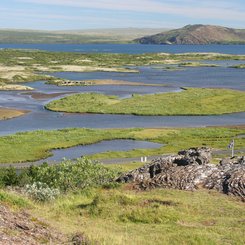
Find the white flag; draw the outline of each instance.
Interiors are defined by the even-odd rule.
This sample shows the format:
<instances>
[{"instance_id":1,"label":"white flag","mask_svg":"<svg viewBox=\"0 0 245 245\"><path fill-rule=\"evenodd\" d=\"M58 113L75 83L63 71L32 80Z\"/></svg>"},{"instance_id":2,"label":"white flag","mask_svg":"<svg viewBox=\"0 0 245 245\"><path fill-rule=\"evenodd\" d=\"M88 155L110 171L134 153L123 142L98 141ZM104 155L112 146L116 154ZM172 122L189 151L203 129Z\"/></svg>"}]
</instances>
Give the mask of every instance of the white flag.
<instances>
[{"instance_id":1,"label":"white flag","mask_svg":"<svg viewBox=\"0 0 245 245\"><path fill-rule=\"evenodd\" d=\"M234 146L234 139L233 139L228 146L228 148L233 148Z\"/></svg>"}]
</instances>

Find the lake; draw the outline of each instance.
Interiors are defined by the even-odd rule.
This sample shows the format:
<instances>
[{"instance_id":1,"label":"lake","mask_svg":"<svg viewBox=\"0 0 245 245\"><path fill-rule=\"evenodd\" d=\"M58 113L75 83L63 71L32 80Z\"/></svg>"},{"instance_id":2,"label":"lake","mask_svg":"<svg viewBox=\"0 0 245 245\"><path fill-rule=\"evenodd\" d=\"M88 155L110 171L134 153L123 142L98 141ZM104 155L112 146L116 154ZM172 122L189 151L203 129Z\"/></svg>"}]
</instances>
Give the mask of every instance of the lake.
<instances>
[{"instance_id":1,"label":"lake","mask_svg":"<svg viewBox=\"0 0 245 245\"><path fill-rule=\"evenodd\" d=\"M0 48L23 49L34 49L50 51L61 52L69 52L92 53L124 53L131 54L154 53L162 52L167 53L175 53L198 52L210 52L230 54L245 54L245 45L214 45L216 44L208 45L154 45L146 44L148 45L138 44L0 44Z\"/></svg>"}]
</instances>

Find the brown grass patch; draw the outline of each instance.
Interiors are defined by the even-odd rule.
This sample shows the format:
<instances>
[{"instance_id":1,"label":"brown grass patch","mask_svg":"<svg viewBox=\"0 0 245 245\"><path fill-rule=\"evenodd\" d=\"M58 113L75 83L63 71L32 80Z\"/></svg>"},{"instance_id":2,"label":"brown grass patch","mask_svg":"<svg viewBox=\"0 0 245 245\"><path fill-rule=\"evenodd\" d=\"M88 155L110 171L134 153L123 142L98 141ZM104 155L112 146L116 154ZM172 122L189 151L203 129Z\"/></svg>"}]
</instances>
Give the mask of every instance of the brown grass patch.
<instances>
[{"instance_id":1,"label":"brown grass patch","mask_svg":"<svg viewBox=\"0 0 245 245\"><path fill-rule=\"evenodd\" d=\"M21 116L26 114L27 113L29 112L25 110L20 110L5 108L0 108L0 120L4 120L13 118Z\"/></svg>"}]
</instances>

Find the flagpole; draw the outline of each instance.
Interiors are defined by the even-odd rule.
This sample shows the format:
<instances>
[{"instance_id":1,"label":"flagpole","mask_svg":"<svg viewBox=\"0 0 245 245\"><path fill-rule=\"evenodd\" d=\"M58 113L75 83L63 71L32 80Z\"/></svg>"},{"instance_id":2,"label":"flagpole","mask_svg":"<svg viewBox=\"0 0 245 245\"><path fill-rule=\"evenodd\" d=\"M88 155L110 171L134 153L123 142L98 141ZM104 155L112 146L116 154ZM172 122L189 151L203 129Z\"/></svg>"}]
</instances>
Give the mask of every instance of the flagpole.
<instances>
[{"instance_id":1,"label":"flagpole","mask_svg":"<svg viewBox=\"0 0 245 245\"><path fill-rule=\"evenodd\" d=\"M232 140L228 146L229 149L231 149L231 156L233 159L234 155L234 150L235 142L233 138Z\"/></svg>"},{"instance_id":2,"label":"flagpole","mask_svg":"<svg viewBox=\"0 0 245 245\"><path fill-rule=\"evenodd\" d=\"M232 157L234 157L234 147L235 143L233 138L232 147Z\"/></svg>"}]
</instances>

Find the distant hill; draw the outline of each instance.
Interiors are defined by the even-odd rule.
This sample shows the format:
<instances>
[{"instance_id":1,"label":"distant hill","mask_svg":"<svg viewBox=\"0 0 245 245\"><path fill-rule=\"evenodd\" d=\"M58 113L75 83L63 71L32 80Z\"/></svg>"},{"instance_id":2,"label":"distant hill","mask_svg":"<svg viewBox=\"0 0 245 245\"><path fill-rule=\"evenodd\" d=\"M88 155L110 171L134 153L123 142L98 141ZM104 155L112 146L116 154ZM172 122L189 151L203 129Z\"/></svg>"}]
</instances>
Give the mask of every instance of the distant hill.
<instances>
[{"instance_id":1,"label":"distant hill","mask_svg":"<svg viewBox=\"0 0 245 245\"><path fill-rule=\"evenodd\" d=\"M0 43L65 43L69 44L90 43L125 43L132 42L133 39L139 38L146 35L153 35L163 30L159 28L117 28L119 29L113 28L115 29L102 29L80 30L75 30L53 31L47 31L25 30L0 29Z\"/></svg>"},{"instance_id":2,"label":"distant hill","mask_svg":"<svg viewBox=\"0 0 245 245\"><path fill-rule=\"evenodd\" d=\"M184 27L179 29L162 32L154 35L147 36L134 40L135 41L142 44L223 44L240 43L245 44L245 29L236 29L223 27L219 26L205 25L188 25Z\"/></svg>"}]
</instances>

